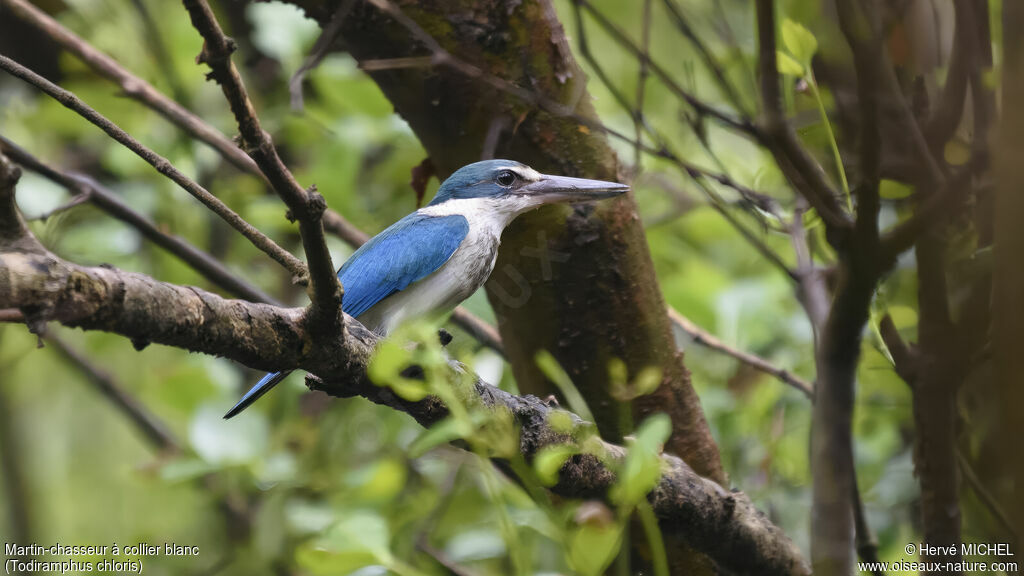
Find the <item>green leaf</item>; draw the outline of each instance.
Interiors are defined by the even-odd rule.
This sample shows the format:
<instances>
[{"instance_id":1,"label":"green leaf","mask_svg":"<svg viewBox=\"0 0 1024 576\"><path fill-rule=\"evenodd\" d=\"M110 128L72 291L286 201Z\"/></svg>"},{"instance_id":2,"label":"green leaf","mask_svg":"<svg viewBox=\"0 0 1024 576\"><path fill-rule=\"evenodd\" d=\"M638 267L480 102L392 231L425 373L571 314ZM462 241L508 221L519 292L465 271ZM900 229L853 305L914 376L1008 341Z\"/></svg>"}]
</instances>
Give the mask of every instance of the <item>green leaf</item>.
<instances>
[{"instance_id":1,"label":"green leaf","mask_svg":"<svg viewBox=\"0 0 1024 576\"><path fill-rule=\"evenodd\" d=\"M584 399L567 374L554 357L547 350L540 350L535 357L536 364L550 381L556 385L569 405L570 409L583 419L592 422L596 422Z\"/></svg>"},{"instance_id":2,"label":"green leaf","mask_svg":"<svg viewBox=\"0 0 1024 576\"><path fill-rule=\"evenodd\" d=\"M571 534L569 542L569 562L576 572L588 576L596 576L602 574L617 554L621 543L621 529L616 524L606 525L600 525L592 523L587 523Z\"/></svg>"},{"instance_id":3,"label":"green leaf","mask_svg":"<svg viewBox=\"0 0 1024 576\"><path fill-rule=\"evenodd\" d=\"M804 77L804 67L796 60L784 52L780 51L776 51L777 61L776 65L779 73L799 77Z\"/></svg>"},{"instance_id":4,"label":"green leaf","mask_svg":"<svg viewBox=\"0 0 1024 576\"><path fill-rule=\"evenodd\" d=\"M573 419L569 412L556 409L549 413L547 418L549 426L556 432L568 434L574 431Z\"/></svg>"},{"instance_id":5,"label":"green leaf","mask_svg":"<svg viewBox=\"0 0 1024 576\"><path fill-rule=\"evenodd\" d=\"M903 305L892 305L886 309L897 329L909 328L917 325L918 321L918 315L916 310L911 307Z\"/></svg>"},{"instance_id":6,"label":"green leaf","mask_svg":"<svg viewBox=\"0 0 1024 576\"><path fill-rule=\"evenodd\" d=\"M433 448L467 436L472 433L472 427L463 421L449 416L434 424L413 441L408 450L410 458L418 458Z\"/></svg>"},{"instance_id":7,"label":"green leaf","mask_svg":"<svg viewBox=\"0 0 1024 576\"><path fill-rule=\"evenodd\" d=\"M662 374L661 369L657 366L648 366L640 371L634 379L633 385L634 391L637 397L647 395L652 393L660 386L662 379Z\"/></svg>"},{"instance_id":8,"label":"green leaf","mask_svg":"<svg viewBox=\"0 0 1024 576\"><path fill-rule=\"evenodd\" d=\"M946 161L953 166L959 166L967 163L970 158L971 152L970 146L963 140L959 137L955 137L946 143L944 149L943 154Z\"/></svg>"},{"instance_id":9,"label":"green leaf","mask_svg":"<svg viewBox=\"0 0 1024 576\"><path fill-rule=\"evenodd\" d=\"M671 434L671 419L666 413L658 413L645 420L637 430L635 436L636 446L656 455L660 453L661 449L665 442Z\"/></svg>"},{"instance_id":10,"label":"green leaf","mask_svg":"<svg viewBox=\"0 0 1024 576\"><path fill-rule=\"evenodd\" d=\"M546 486L552 486L557 483L559 471L569 457L577 452L570 446L558 445L546 447L539 452L534 460L534 467L541 482Z\"/></svg>"},{"instance_id":11,"label":"green leaf","mask_svg":"<svg viewBox=\"0 0 1024 576\"><path fill-rule=\"evenodd\" d=\"M357 510L344 513L341 521L329 529L324 535L307 545L300 547L296 555L296 560L300 567L313 574L333 575L350 573L362 567L377 564L384 565L391 564L392 556L389 550L390 534L386 520L374 512L367 510Z\"/></svg>"},{"instance_id":12,"label":"green leaf","mask_svg":"<svg viewBox=\"0 0 1024 576\"><path fill-rule=\"evenodd\" d=\"M809 68L812 57L817 50L818 44L813 34L799 23L787 18L783 22L781 26L781 35L783 43L790 54L805 68Z\"/></svg>"},{"instance_id":13,"label":"green leaf","mask_svg":"<svg viewBox=\"0 0 1024 576\"><path fill-rule=\"evenodd\" d=\"M396 497L406 485L407 475L407 469L403 461L397 458L383 458L353 473L346 479L346 483L358 489L358 501L363 503L390 501Z\"/></svg>"},{"instance_id":14,"label":"green leaf","mask_svg":"<svg viewBox=\"0 0 1024 576\"><path fill-rule=\"evenodd\" d=\"M880 183L879 193L881 198L888 199L900 199L909 197L913 193L913 188L903 183L887 179L883 179Z\"/></svg>"},{"instance_id":15,"label":"green leaf","mask_svg":"<svg viewBox=\"0 0 1024 576\"><path fill-rule=\"evenodd\" d=\"M409 351L399 345L396 339L388 339L378 345L378 346L368 370L368 374L373 382L379 385L387 385L392 380L398 377L402 369L409 363L410 355Z\"/></svg>"},{"instance_id":16,"label":"green leaf","mask_svg":"<svg viewBox=\"0 0 1024 576\"><path fill-rule=\"evenodd\" d=\"M613 487L610 495L613 501L626 506L632 506L645 497L648 492L654 487L661 475L661 461L659 455L663 444L671 432L671 419L663 412L646 419L637 430L630 444L627 456L620 472L617 484Z\"/></svg>"},{"instance_id":17,"label":"green leaf","mask_svg":"<svg viewBox=\"0 0 1024 576\"><path fill-rule=\"evenodd\" d=\"M407 366L412 364L410 352L398 343L398 338L386 340L380 344L368 369L368 374L373 382L380 386L387 386L400 397L409 401L418 401L426 397L429 393L427 385L422 380L407 378L401 375L402 370Z\"/></svg>"}]
</instances>

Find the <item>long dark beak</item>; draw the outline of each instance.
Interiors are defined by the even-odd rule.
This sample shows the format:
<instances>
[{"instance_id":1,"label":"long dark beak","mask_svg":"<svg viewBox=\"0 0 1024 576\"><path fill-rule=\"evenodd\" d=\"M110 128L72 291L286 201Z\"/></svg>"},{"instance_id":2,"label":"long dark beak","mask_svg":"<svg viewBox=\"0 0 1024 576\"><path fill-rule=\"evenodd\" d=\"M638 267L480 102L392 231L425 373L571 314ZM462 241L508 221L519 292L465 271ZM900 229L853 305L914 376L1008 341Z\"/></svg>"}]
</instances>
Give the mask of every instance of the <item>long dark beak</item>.
<instances>
[{"instance_id":1,"label":"long dark beak","mask_svg":"<svg viewBox=\"0 0 1024 576\"><path fill-rule=\"evenodd\" d=\"M604 199L620 195L628 191L630 186L612 182L560 176L542 175L541 179L521 188L521 192L537 198L546 203L569 202L583 202Z\"/></svg>"}]
</instances>

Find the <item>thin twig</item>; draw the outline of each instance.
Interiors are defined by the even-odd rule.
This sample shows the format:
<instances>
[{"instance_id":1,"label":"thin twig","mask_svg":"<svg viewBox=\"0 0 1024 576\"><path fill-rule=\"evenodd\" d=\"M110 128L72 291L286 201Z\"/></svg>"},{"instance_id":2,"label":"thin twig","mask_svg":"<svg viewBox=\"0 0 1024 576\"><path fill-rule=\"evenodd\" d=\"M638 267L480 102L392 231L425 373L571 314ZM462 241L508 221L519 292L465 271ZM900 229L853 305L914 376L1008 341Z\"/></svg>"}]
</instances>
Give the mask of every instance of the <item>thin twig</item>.
<instances>
[{"instance_id":1,"label":"thin twig","mask_svg":"<svg viewBox=\"0 0 1024 576\"><path fill-rule=\"evenodd\" d=\"M640 59L635 100L635 109L632 114L634 125L634 136L638 143L642 141L642 132L641 132L647 80L650 73L648 61L650 60L649 54L651 19L652 0L643 0L641 42L640 46L642 51L648 57ZM641 169L641 150L638 146L634 146L634 179Z\"/></svg>"},{"instance_id":2,"label":"thin twig","mask_svg":"<svg viewBox=\"0 0 1024 576\"><path fill-rule=\"evenodd\" d=\"M964 166L957 170L941 184L938 190L929 191L924 194L926 200L919 205L911 217L887 230L882 235L880 241L880 253L886 261L894 261L902 253L912 247L922 234L939 222L947 221L970 197L973 191L971 180L973 175L987 166L987 158L983 156L976 156Z\"/></svg>"},{"instance_id":3,"label":"thin twig","mask_svg":"<svg viewBox=\"0 0 1024 576\"><path fill-rule=\"evenodd\" d=\"M687 173L701 175L733 189L750 202L770 213L774 202L769 196L762 194L740 184L727 175L707 170L684 160L663 145L652 146L613 129L594 119L577 114L573 107L553 100L540 93L523 88L457 58L445 49L421 27L388 0L368 0L375 6L393 17L431 51L431 57L422 57L389 59L385 69L431 66L444 66L470 78L479 80L500 91L506 93L556 116L569 118L591 130L596 131L635 147L650 155L668 160ZM753 125L744 128L756 129Z\"/></svg>"},{"instance_id":4,"label":"thin twig","mask_svg":"<svg viewBox=\"0 0 1024 576\"><path fill-rule=\"evenodd\" d=\"M91 179L62 172L45 164L20 147L0 135L0 150L17 163L68 189L79 198L89 201L115 218L130 225L146 238L183 261L212 283L237 296L256 302L279 304L275 299L230 271L214 257L177 236L164 233L158 226L120 200L115 194Z\"/></svg>"},{"instance_id":5,"label":"thin twig","mask_svg":"<svg viewBox=\"0 0 1024 576\"><path fill-rule=\"evenodd\" d=\"M696 49L704 64L712 73L719 88L736 110L738 112L746 116L746 111L741 98L718 62L696 32L692 29L678 4L673 0L663 0L674 24Z\"/></svg>"},{"instance_id":6,"label":"thin twig","mask_svg":"<svg viewBox=\"0 0 1024 576\"><path fill-rule=\"evenodd\" d=\"M774 2L770 0L759 0L756 5L758 29L758 64L761 81L761 95L765 118L764 142L775 158L780 168L795 189L804 196L829 227L840 233L852 227L852 218L843 208L836 193L827 181L823 170L803 146L784 114L779 75L776 64L776 54Z\"/></svg>"},{"instance_id":7,"label":"thin twig","mask_svg":"<svg viewBox=\"0 0 1024 576\"><path fill-rule=\"evenodd\" d=\"M879 323L879 332L883 341L890 354L895 372L912 389L917 376L917 352L911 345L907 344L901 336L890 314L885 313Z\"/></svg>"},{"instance_id":8,"label":"thin twig","mask_svg":"<svg viewBox=\"0 0 1024 576\"><path fill-rule=\"evenodd\" d=\"M161 28L157 25L144 0L132 0L133 5L142 23L144 31L144 39L159 67L161 73L166 79L171 88L171 92L178 101L186 102L186 94L181 79L174 61L167 49Z\"/></svg>"},{"instance_id":9,"label":"thin twig","mask_svg":"<svg viewBox=\"0 0 1024 576\"><path fill-rule=\"evenodd\" d=\"M668 307L668 315L674 324L693 338L696 343L711 349L725 354L757 370L774 377L785 384L797 390L810 399L814 397L813 385L787 370L773 365L769 361L754 354L740 350L723 342L715 336L694 323L672 307Z\"/></svg>"},{"instance_id":10,"label":"thin twig","mask_svg":"<svg viewBox=\"0 0 1024 576\"><path fill-rule=\"evenodd\" d=\"M215 150L225 159L242 171L260 177L269 187L269 183L254 161L230 139L196 115L160 92L146 81L131 73L110 57L103 53L25 0L0 0L0 5L8 7L12 14L38 29L97 73L118 85L124 94L160 114L170 122ZM369 237L335 211L328 209L323 215L323 223L326 230L352 245L356 246L366 241Z\"/></svg>"},{"instance_id":11,"label":"thin twig","mask_svg":"<svg viewBox=\"0 0 1024 576\"><path fill-rule=\"evenodd\" d=\"M881 564L878 554L878 541L870 527L860 492L855 472L853 480L853 499L855 530L855 544L858 556L861 561L873 567L867 570L874 576L885 576L885 572L880 568Z\"/></svg>"},{"instance_id":12,"label":"thin twig","mask_svg":"<svg viewBox=\"0 0 1024 576\"><path fill-rule=\"evenodd\" d=\"M0 6L6 6L13 15L35 27L78 58L95 72L117 84L125 95L153 110L198 140L207 144L233 165L244 172L257 176L269 185L268 181L254 161L229 138L194 114L160 92L147 82L131 73L114 60L63 26L52 18L24 0L0 0ZM496 329L460 306L452 318L453 322L475 337L479 337L482 344L502 354L503 349ZM357 248L371 237L353 225L335 211L328 209L323 213L323 225L326 230L340 238L353 248Z\"/></svg>"},{"instance_id":13,"label":"thin twig","mask_svg":"<svg viewBox=\"0 0 1024 576\"><path fill-rule=\"evenodd\" d=\"M0 323L24 323L26 320L23 314L19 309L13 308L0 308Z\"/></svg>"},{"instance_id":14,"label":"thin twig","mask_svg":"<svg viewBox=\"0 0 1024 576\"><path fill-rule=\"evenodd\" d=\"M174 167L171 162L142 144L107 118L90 107L74 94L63 89L7 57L0 54L0 68L36 87L101 129L115 140L133 152L192 195L244 236L254 245L288 270L296 280L302 281L306 274L305 265L300 261L246 221L215 196Z\"/></svg>"},{"instance_id":15,"label":"thin twig","mask_svg":"<svg viewBox=\"0 0 1024 576\"><path fill-rule=\"evenodd\" d=\"M288 82L291 108L296 111L302 111L304 106L303 83L308 72L316 68L326 56L338 37L345 17L355 4L355 0L345 0L339 4L330 21L323 29L306 59L300 67L291 77Z\"/></svg>"},{"instance_id":16,"label":"thin twig","mask_svg":"<svg viewBox=\"0 0 1024 576\"><path fill-rule=\"evenodd\" d=\"M761 138L759 128L748 120L735 118L728 114L701 100L682 87L673 76L652 59L632 41L624 31L610 20L587 0L573 0L587 10L598 24L620 45L641 61L646 61L652 74L656 76L673 94L683 100L700 115L712 118L742 134L750 135L757 139Z\"/></svg>"},{"instance_id":17,"label":"thin twig","mask_svg":"<svg viewBox=\"0 0 1024 576\"><path fill-rule=\"evenodd\" d=\"M72 190L72 197L67 201L58 206L39 215L28 219L45 222L50 218L67 211L82 204L89 202L90 198L89 192L85 191ZM9 153L5 146L3 152L12 158L15 158L15 154ZM4 143L7 143L6 139L0 136Z\"/></svg>"},{"instance_id":18,"label":"thin twig","mask_svg":"<svg viewBox=\"0 0 1024 576\"><path fill-rule=\"evenodd\" d=\"M279 156L269 134L264 131L239 73L230 58L236 47L234 41L225 36L211 8L205 0L186 0L182 3L188 11L193 25L204 39L204 46L196 62L207 64L211 69L211 76L220 86L238 124L244 148L255 161L298 222L307 262L311 290L312 320L331 334L340 334L342 318L338 313L342 302L342 290L327 246L321 219L326 206L325 200L314 188L306 189L300 186Z\"/></svg>"},{"instance_id":19,"label":"thin twig","mask_svg":"<svg viewBox=\"0 0 1024 576\"><path fill-rule=\"evenodd\" d=\"M642 75L638 91L636 107L632 106L622 92L611 80L598 60L590 50L585 25L582 19L581 2L573 5L576 19L579 49L581 54L594 70L602 84L611 92L616 101L634 120L635 139L632 143L636 156L635 169L639 167L640 152L648 150L643 143L641 131L645 132L657 143L658 148L649 151L655 155L668 160L696 183L711 205L746 240L766 259L792 279L792 273L778 255L760 238L729 212L723 199L704 180L708 178L737 191L748 204L777 216L777 210L774 199L738 184L725 172L714 173L700 169L683 160L669 148L668 144L646 121L642 114L643 86L648 59L641 58ZM700 139L702 143L706 145L705 139ZM647 49L641 49L645 55Z\"/></svg>"},{"instance_id":20,"label":"thin twig","mask_svg":"<svg viewBox=\"0 0 1024 576\"><path fill-rule=\"evenodd\" d=\"M1006 512L1002 507L999 502L986 488L966 457L960 449L956 447L956 454L959 467L964 477L978 498L1003 528L1011 537L1012 541L1019 541L1016 531Z\"/></svg>"}]
</instances>

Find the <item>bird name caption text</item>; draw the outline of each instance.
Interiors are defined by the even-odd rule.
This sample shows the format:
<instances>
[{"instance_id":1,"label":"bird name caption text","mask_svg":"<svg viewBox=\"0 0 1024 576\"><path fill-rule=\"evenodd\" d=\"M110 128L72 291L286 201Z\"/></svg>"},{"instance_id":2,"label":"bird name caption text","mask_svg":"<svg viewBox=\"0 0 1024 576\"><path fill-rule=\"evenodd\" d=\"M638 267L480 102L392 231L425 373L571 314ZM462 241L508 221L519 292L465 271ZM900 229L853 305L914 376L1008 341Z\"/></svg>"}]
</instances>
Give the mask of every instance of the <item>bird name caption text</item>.
<instances>
[{"instance_id":1,"label":"bird name caption text","mask_svg":"<svg viewBox=\"0 0 1024 576\"><path fill-rule=\"evenodd\" d=\"M16 574L46 572L64 574L70 574L90 572L107 573L143 573L143 559L158 557L199 557L199 546L181 545L174 543L163 543L159 544L143 543L124 545L113 543L106 545L67 545L59 543L44 545L34 543L25 545L4 542L5 558L4 566L6 574Z\"/></svg>"}]
</instances>

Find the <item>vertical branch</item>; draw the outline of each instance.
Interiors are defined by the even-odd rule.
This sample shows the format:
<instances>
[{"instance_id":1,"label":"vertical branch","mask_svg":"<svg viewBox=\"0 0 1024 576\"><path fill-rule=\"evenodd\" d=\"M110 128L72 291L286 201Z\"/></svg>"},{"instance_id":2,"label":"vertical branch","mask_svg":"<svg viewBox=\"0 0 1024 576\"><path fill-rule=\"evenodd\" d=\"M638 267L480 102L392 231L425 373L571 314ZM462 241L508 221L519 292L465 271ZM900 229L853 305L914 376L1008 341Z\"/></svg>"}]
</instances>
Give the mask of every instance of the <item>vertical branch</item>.
<instances>
[{"instance_id":1,"label":"vertical branch","mask_svg":"<svg viewBox=\"0 0 1024 576\"><path fill-rule=\"evenodd\" d=\"M225 36L206 0L184 0L184 4L195 27L204 39L204 46L196 61L208 65L211 69L210 77L220 85L239 127L243 147L256 163L298 222L310 276L312 320L330 333L339 334L343 317L337 313L341 309L342 291L325 241L322 216L326 208L325 199L312 187L307 190L300 186L279 156L269 134L263 130L240 75L231 60L231 55L236 48L234 41Z\"/></svg>"},{"instance_id":2,"label":"vertical branch","mask_svg":"<svg viewBox=\"0 0 1024 576\"><path fill-rule=\"evenodd\" d=\"M642 141L642 133L644 122L643 114L647 79L649 74L648 65L650 59L649 52L651 13L652 0L643 0L641 44L641 52L645 57L640 58L635 103L635 109L631 111L634 125L634 136L637 143L634 147L634 179L640 172L642 151L640 145ZM577 6L577 17L579 17L579 10ZM578 26L582 30L582 21Z\"/></svg>"},{"instance_id":3,"label":"vertical branch","mask_svg":"<svg viewBox=\"0 0 1024 576\"><path fill-rule=\"evenodd\" d=\"M883 267L878 264L879 248L878 214L880 206L879 193L880 137L878 125L878 87L884 73L881 47L871 18L851 1L838 3L841 27L855 55L862 122L860 157L862 172L857 191L857 213L852 223L814 161L800 145L783 112L776 60L774 1L757 0L759 59L767 137L766 142L789 181L824 219L830 239L839 252L834 299L828 307L821 279L814 276L810 258L803 250L799 223L794 222L794 240L798 249L803 300L818 334L816 361L818 373L811 437L811 459L813 478L812 537L812 563L816 574L849 574L853 567L855 523L859 502L853 458L852 416L855 399L855 381L862 331L867 322L871 300ZM851 242L844 238L850 230Z\"/></svg>"},{"instance_id":4,"label":"vertical branch","mask_svg":"<svg viewBox=\"0 0 1024 576\"><path fill-rule=\"evenodd\" d=\"M942 227L934 227L921 234L915 249L918 266L919 335L916 377L913 398L913 411L915 427L915 471L921 485L921 508L924 542L933 546L954 547L955 554L921 555L924 561L958 562L960 558L961 520L959 501L959 482L955 452L957 423L956 390L966 374L971 357L964 349L951 315L946 275L947 231ZM954 571L934 571L940 574L948 574Z\"/></svg>"},{"instance_id":5,"label":"vertical branch","mask_svg":"<svg viewBox=\"0 0 1024 576\"><path fill-rule=\"evenodd\" d=\"M80 60L94 72L118 85L125 96L141 103L218 152L224 159L244 172L257 176L269 185L267 179L253 159L222 133L176 102L167 97L143 79L131 73L117 62L94 47L33 5L23 0L0 0L0 6L38 30ZM453 315L452 321L464 329L487 346L503 354L500 338L494 328L460 307ZM323 227L356 249L370 238L335 211L328 209L323 214ZM341 6L336 14L339 25L345 8ZM293 263L302 264L292 257ZM354 0L346 0L347 5ZM304 270L299 270L304 278Z\"/></svg>"},{"instance_id":6,"label":"vertical branch","mask_svg":"<svg viewBox=\"0 0 1024 576\"><path fill-rule=\"evenodd\" d=\"M851 227L851 219L839 200L837 194L828 183L824 172L807 150L802 146L794 130L785 117L776 60L777 47L775 35L775 0L757 0L756 9L758 40L758 69L761 85L761 96L764 118L762 141L768 147L783 173L794 188L803 195L825 222L833 236L841 235ZM833 242L840 243L838 238Z\"/></svg>"},{"instance_id":7,"label":"vertical branch","mask_svg":"<svg viewBox=\"0 0 1024 576\"><path fill-rule=\"evenodd\" d=\"M993 353L1000 409L996 438L1007 455L1020 450L1019 441L1024 435L1024 420L1020 417L1019 408L1024 405L1024 386L1020 386L1020 376L1024 371L1024 306L1024 268L1020 264L1020 256L1024 251L1024 196L1019 188L1024 179L1024 107L1014 104L1004 106L996 148L996 166L997 184L994 217L995 239L994 246L993 311ZM1024 27L1024 2L1004 2L1002 7L1003 39L1002 103L1024 102L1024 35L1019 34ZM1004 459L1006 476L1016 480L1017 490L1010 490L1009 514L1018 534L1016 549L1020 550L1024 542L1024 492L1020 488L1024 473L1024 458Z\"/></svg>"}]
</instances>

